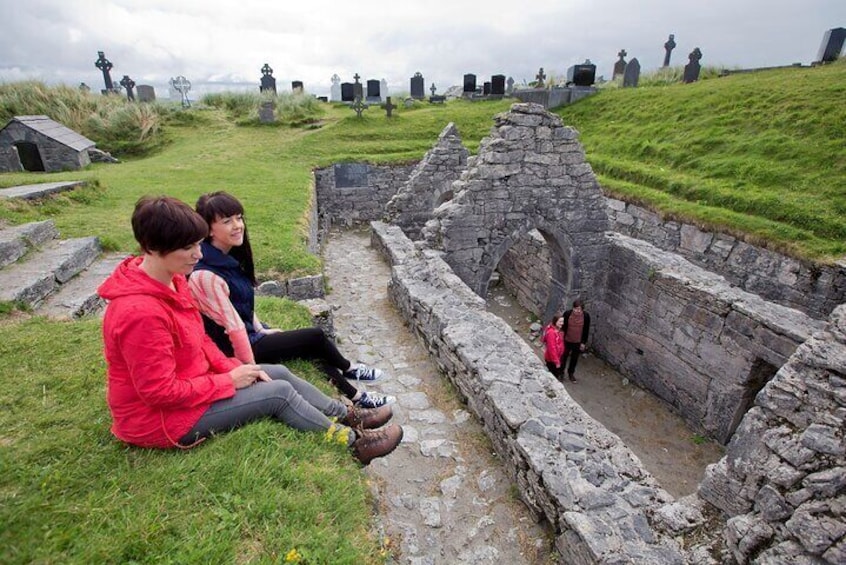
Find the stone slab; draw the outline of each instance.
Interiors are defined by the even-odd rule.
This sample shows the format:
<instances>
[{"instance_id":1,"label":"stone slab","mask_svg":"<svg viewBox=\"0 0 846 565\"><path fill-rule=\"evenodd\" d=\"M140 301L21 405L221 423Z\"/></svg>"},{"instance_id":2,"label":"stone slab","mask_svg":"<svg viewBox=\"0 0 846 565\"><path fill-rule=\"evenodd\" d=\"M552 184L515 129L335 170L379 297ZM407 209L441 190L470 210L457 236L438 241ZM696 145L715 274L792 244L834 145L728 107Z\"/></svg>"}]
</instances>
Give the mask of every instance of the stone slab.
<instances>
[{"instance_id":1,"label":"stone slab","mask_svg":"<svg viewBox=\"0 0 846 565\"><path fill-rule=\"evenodd\" d=\"M126 256L121 254L110 254L95 261L87 268L66 283L61 285L56 292L49 296L37 310L37 313L54 318L65 319L78 318L102 311L106 303L97 293L97 288Z\"/></svg>"},{"instance_id":2,"label":"stone slab","mask_svg":"<svg viewBox=\"0 0 846 565\"><path fill-rule=\"evenodd\" d=\"M87 181L64 181L57 182L23 185L2 189L0 189L0 198L10 199L19 198L19 199L32 200L45 197L49 195L71 190L85 185Z\"/></svg>"},{"instance_id":3,"label":"stone slab","mask_svg":"<svg viewBox=\"0 0 846 565\"><path fill-rule=\"evenodd\" d=\"M25 255L30 249L40 246L49 241L58 237L58 232L52 219L44 221L28 223L0 230L0 268L10 265Z\"/></svg>"}]
</instances>

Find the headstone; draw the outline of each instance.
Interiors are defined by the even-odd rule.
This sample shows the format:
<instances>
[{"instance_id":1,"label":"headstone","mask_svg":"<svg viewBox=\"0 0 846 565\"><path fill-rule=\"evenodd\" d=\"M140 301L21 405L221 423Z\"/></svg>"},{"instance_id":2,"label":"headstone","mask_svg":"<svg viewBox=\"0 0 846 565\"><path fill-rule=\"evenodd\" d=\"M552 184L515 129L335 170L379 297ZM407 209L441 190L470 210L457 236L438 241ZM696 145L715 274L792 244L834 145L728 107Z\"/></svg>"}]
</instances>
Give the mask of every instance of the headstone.
<instances>
[{"instance_id":1,"label":"headstone","mask_svg":"<svg viewBox=\"0 0 846 565\"><path fill-rule=\"evenodd\" d=\"M270 100L266 100L261 102L259 112L259 116L260 122L265 124L272 123L276 121L274 109L276 105Z\"/></svg>"},{"instance_id":2,"label":"headstone","mask_svg":"<svg viewBox=\"0 0 846 565\"><path fill-rule=\"evenodd\" d=\"M410 108L414 106L415 99L411 97L408 97L404 99L404 107L406 108Z\"/></svg>"},{"instance_id":3,"label":"headstone","mask_svg":"<svg viewBox=\"0 0 846 565\"><path fill-rule=\"evenodd\" d=\"M333 102L337 102L342 100L341 91L341 87L340 78L337 74L333 74L331 79L332 84L330 90L330 95L329 100Z\"/></svg>"},{"instance_id":4,"label":"headstone","mask_svg":"<svg viewBox=\"0 0 846 565\"><path fill-rule=\"evenodd\" d=\"M416 72L414 76L410 78L411 97L415 99L421 99L425 98L425 87L424 78L420 72Z\"/></svg>"},{"instance_id":5,"label":"headstone","mask_svg":"<svg viewBox=\"0 0 846 565\"><path fill-rule=\"evenodd\" d=\"M392 116L392 110L396 108L396 106L392 104L390 95L386 98L386 102L383 106L383 107L386 111L386 117L391 118Z\"/></svg>"},{"instance_id":6,"label":"headstone","mask_svg":"<svg viewBox=\"0 0 846 565\"><path fill-rule=\"evenodd\" d=\"M80 92L86 93L86 94L90 92L90 88L86 83L82 82L81 82L78 88Z\"/></svg>"},{"instance_id":7,"label":"headstone","mask_svg":"<svg viewBox=\"0 0 846 565\"><path fill-rule=\"evenodd\" d=\"M639 77L641 69L639 62L637 58L632 58L630 62L627 63L623 76L623 87L637 87L638 85Z\"/></svg>"},{"instance_id":8,"label":"headstone","mask_svg":"<svg viewBox=\"0 0 846 565\"><path fill-rule=\"evenodd\" d=\"M262 74L260 88L260 92L271 92L275 95L277 94L276 85L276 79L272 76L273 70L266 62L261 69Z\"/></svg>"},{"instance_id":9,"label":"headstone","mask_svg":"<svg viewBox=\"0 0 846 565\"><path fill-rule=\"evenodd\" d=\"M95 62L95 66L102 71L105 85L105 89L101 93L106 94L111 93L115 91L114 85L110 76L110 71L113 67L112 63L107 59L105 57L103 51L98 51L98 58Z\"/></svg>"},{"instance_id":10,"label":"headstone","mask_svg":"<svg viewBox=\"0 0 846 565\"><path fill-rule=\"evenodd\" d=\"M823 39L817 58L817 62L831 62L837 59L840 55L843 49L844 41L846 41L846 28L841 27L831 29L825 32Z\"/></svg>"},{"instance_id":11,"label":"headstone","mask_svg":"<svg viewBox=\"0 0 846 565\"><path fill-rule=\"evenodd\" d=\"M302 81L292 81L292 91L293 93L302 94L304 90L304 86Z\"/></svg>"},{"instance_id":12,"label":"headstone","mask_svg":"<svg viewBox=\"0 0 846 565\"><path fill-rule=\"evenodd\" d=\"M544 71L543 67L540 67L538 73L535 78L536 86L538 88L544 88L545 84L545 81L547 77Z\"/></svg>"},{"instance_id":13,"label":"headstone","mask_svg":"<svg viewBox=\"0 0 846 565\"><path fill-rule=\"evenodd\" d=\"M355 98L364 99L363 86L360 82L360 76L357 72L354 77L353 89Z\"/></svg>"},{"instance_id":14,"label":"headstone","mask_svg":"<svg viewBox=\"0 0 846 565\"><path fill-rule=\"evenodd\" d=\"M493 75L491 78L491 95L503 97L505 93L505 83L506 77L500 74L498 75Z\"/></svg>"},{"instance_id":15,"label":"headstone","mask_svg":"<svg viewBox=\"0 0 846 565\"><path fill-rule=\"evenodd\" d=\"M488 97L491 93L491 82L487 81L483 83L483 95Z\"/></svg>"},{"instance_id":16,"label":"headstone","mask_svg":"<svg viewBox=\"0 0 846 565\"><path fill-rule=\"evenodd\" d=\"M127 95L127 99L130 101L134 101L135 97L133 89L134 89L136 83L127 75L124 75L121 80L119 84L126 89Z\"/></svg>"},{"instance_id":17,"label":"headstone","mask_svg":"<svg viewBox=\"0 0 846 565\"><path fill-rule=\"evenodd\" d=\"M595 78L596 66L587 59L585 63L571 66L567 72L567 83L577 86L592 86L595 82Z\"/></svg>"},{"instance_id":18,"label":"headstone","mask_svg":"<svg viewBox=\"0 0 846 565\"><path fill-rule=\"evenodd\" d=\"M664 45L665 51L665 55L663 63L663 67L668 67L670 63L671 54L672 50L677 46L674 40L674 34L670 34L668 40Z\"/></svg>"},{"instance_id":19,"label":"headstone","mask_svg":"<svg viewBox=\"0 0 846 565\"><path fill-rule=\"evenodd\" d=\"M476 74L465 74L463 80L463 93L475 93L477 88L476 83Z\"/></svg>"},{"instance_id":20,"label":"headstone","mask_svg":"<svg viewBox=\"0 0 846 565\"><path fill-rule=\"evenodd\" d=\"M437 89L435 83L432 83L430 90L432 96L435 96Z\"/></svg>"},{"instance_id":21,"label":"headstone","mask_svg":"<svg viewBox=\"0 0 846 565\"><path fill-rule=\"evenodd\" d=\"M379 80L368 80L366 84L367 88L366 102L369 104L377 104L381 103L380 84Z\"/></svg>"},{"instance_id":22,"label":"headstone","mask_svg":"<svg viewBox=\"0 0 846 565\"><path fill-rule=\"evenodd\" d=\"M514 90L514 81L515 83L514 78L509 76L506 82L506 94L507 96L511 96Z\"/></svg>"},{"instance_id":23,"label":"headstone","mask_svg":"<svg viewBox=\"0 0 846 565\"><path fill-rule=\"evenodd\" d=\"M699 62L702 58L702 54L699 48L697 46L689 55L689 63L684 68L683 83L691 83L697 81L699 77L701 66Z\"/></svg>"},{"instance_id":24,"label":"headstone","mask_svg":"<svg viewBox=\"0 0 846 565\"><path fill-rule=\"evenodd\" d=\"M368 104L362 102L361 97L356 97L351 107L356 113L358 118L362 118L362 112L368 108Z\"/></svg>"},{"instance_id":25,"label":"headstone","mask_svg":"<svg viewBox=\"0 0 846 565\"><path fill-rule=\"evenodd\" d=\"M137 93L137 97L139 102L155 102L156 100L155 90L153 86L149 85L138 85L136 89Z\"/></svg>"},{"instance_id":26,"label":"headstone","mask_svg":"<svg viewBox=\"0 0 846 565\"><path fill-rule=\"evenodd\" d=\"M625 60L627 53L625 49L621 49L618 53L619 60L615 62L612 75L612 80L616 79L619 75L620 76L624 75L626 68L627 64Z\"/></svg>"},{"instance_id":27,"label":"headstone","mask_svg":"<svg viewBox=\"0 0 846 565\"><path fill-rule=\"evenodd\" d=\"M191 88L191 82L185 77L181 75L171 79L170 84L175 90L179 92L181 99L181 103L183 107L190 107L190 101L188 94Z\"/></svg>"},{"instance_id":28,"label":"headstone","mask_svg":"<svg viewBox=\"0 0 846 565\"><path fill-rule=\"evenodd\" d=\"M346 82L347 83L341 83L340 87L341 93L341 98L340 98L342 102L353 102L355 99L355 91L354 84Z\"/></svg>"},{"instance_id":29,"label":"headstone","mask_svg":"<svg viewBox=\"0 0 846 565\"><path fill-rule=\"evenodd\" d=\"M383 79L380 80L380 93L382 98L386 100L389 93L387 81L387 80L383 78Z\"/></svg>"}]
</instances>

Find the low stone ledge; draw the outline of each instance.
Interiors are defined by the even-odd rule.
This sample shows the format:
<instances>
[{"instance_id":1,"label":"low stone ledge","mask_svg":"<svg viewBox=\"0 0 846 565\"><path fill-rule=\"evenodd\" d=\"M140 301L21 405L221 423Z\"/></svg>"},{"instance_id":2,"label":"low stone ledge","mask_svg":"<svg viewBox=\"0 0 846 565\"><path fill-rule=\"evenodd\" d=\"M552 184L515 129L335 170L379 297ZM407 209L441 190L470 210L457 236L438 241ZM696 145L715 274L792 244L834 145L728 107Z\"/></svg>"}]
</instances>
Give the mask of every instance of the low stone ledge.
<instances>
[{"instance_id":1,"label":"low stone ledge","mask_svg":"<svg viewBox=\"0 0 846 565\"><path fill-rule=\"evenodd\" d=\"M261 283L256 290L256 294L260 296L286 297L294 301L298 301L321 298L325 298L324 281L323 274L315 275L279 281L273 280Z\"/></svg>"},{"instance_id":2,"label":"low stone ledge","mask_svg":"<svg viewBox=\"0 0 846 565\"><path fill-rule=\"evenodd\" d=\"M373 222L372 240L385 256L400 258L402 262L393 265L388 294L410 327L421 337L441 371L451 379L481 422L530 509L537 516L543 516L561 532L555 544L564 563L684 563L683 555L677 542L651 524L654 509L674 500L662 489L623 442L586 414L546 369L534 353L504 321L484 310L484 302L459 279L437 253L410 249L399 229Z\"/></svg>"}]
</instances>

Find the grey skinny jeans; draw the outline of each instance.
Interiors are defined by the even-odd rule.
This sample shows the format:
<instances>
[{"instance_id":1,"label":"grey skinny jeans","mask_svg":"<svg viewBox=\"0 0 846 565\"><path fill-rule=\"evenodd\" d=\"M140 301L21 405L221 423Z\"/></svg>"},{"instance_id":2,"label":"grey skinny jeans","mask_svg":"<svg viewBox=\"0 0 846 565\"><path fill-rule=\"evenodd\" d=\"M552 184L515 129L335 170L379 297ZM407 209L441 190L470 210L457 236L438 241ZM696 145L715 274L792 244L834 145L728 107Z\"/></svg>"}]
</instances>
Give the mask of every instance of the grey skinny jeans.
<instances>
[{"instance_id":1,"label":"grey skinny jeans","mask_svg":"<svg viewBox=\"0 0 846 565\"><path fill-rule=\"evenodd\" d=\"M260 381L246 388L238 389L233 397L214 402L190 430L178 441L184 447L217 433L234 430L248 423L265 417L269 417L287 424L295 429L309 431L327 430L332 423L330 417L344 418L347 414L347 408L342 402L329 398L318 389L306 381L294 375L283 365L264 365L260 366L273 380L269 382ZM351 433L351 438L356 437Z\"/></svg>"}]
</instances>

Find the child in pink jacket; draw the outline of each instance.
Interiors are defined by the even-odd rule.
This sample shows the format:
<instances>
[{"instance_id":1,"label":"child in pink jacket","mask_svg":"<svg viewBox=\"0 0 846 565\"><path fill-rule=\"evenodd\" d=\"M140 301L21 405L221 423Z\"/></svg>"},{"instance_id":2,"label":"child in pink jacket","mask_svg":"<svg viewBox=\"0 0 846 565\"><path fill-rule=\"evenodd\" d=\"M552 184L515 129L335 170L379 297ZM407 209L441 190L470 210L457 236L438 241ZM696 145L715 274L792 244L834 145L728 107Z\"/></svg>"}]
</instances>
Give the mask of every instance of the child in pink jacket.
<instances>
[{"instance_id":1,"label":"child in pink jacket","mask_svg":"<svg viewBox=\"0 0 846 565\"><path fill-rule=\"evenodd\" d=\"M561 360L565 352L565 348L562 330L564 320L562 314L555 314L550 323L545 327L542 339L544 346L544 358L547 367L556 378L560 380L562 376L562 369Z\"/></svg>"}]
</instances>

